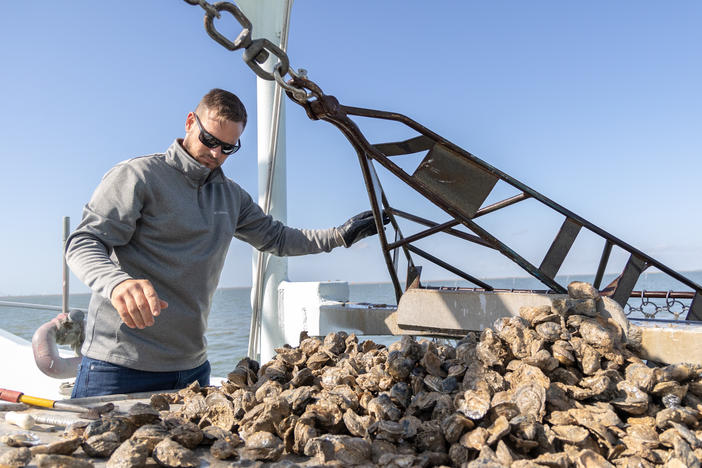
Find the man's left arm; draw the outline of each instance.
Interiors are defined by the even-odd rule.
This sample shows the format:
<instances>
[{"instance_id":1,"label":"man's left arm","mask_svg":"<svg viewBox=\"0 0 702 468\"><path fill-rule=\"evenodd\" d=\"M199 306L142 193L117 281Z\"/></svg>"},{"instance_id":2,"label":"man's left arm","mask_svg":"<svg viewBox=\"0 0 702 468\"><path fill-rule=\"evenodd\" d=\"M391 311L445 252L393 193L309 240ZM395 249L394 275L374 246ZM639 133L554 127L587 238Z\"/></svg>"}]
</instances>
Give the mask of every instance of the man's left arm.
<instances>
[{"instance_id":1,"label":"man's left arm","mask_svg":"<svg viewBox=\"0 0 702 468\"><path fill-rule=\"evenodd\" d=\"M337 247L342 246L349 247L358 240L377 233L373 217L370 211L362 213L350 219L341 226L327 229L318 229L314 230L291 228L265 214L261 208L244 192L242 199L242 207L235 237L249 243L257 249L279 256L292 256L328 252Z\"/></svg>"}]
</instances>

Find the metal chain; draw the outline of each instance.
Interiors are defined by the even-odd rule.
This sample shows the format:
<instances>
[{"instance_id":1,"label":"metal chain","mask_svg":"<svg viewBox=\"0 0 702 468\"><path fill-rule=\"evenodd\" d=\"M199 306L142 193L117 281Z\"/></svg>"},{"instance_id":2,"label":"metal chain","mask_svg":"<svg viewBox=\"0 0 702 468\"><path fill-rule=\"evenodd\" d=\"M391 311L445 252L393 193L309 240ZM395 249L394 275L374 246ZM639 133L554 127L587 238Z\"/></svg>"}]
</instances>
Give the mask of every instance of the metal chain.
<instances>
[{"instance_id":1,"label":"metal chain","mask_svg":"<svg viewBox=\"0 0 702 468\"><path fill-rule=\"evenodd\" d=\"M205 10L208 15L214 15L219 19L221 16L219 12L210 4L205 0L185 0L187 4L194 5L199 5Z\"/></svg>"},{"instance_id":2,"label":"metal chain","mask_svg":"<svg viewBox=\"0 0 702 468\"><path fill-rule=\"evenodd\" d=\"M629 316L633 314L649 319L655 318L660 314L667 313L673 316L674 320L679 320L684 319L691 306L684 304L680 299L670 298L670 291L666 294L665 303L655 302L655 299L645 298L645 291L641 291L640 302L637 306L627 301L627 310L626 315ZM679 310L675 310L675 307L679 307Z\"/></svg>"},{"instance_id":3,"label":"metal chain","mask_svg":"<svg viewBox=\"0 0 702 468\"><path fill-rule=\"evenodd\" d=\"M293 79L299 75L292 71L287 54L279 47L268 39L262 38L253 40L251 35L252 25L250 21L236 5L230 2L221 1L211 4L204 0L183 0L188 4L201 7L205 12L204 22L207 33L217 42L228 50L233 51L244 48L243 57L244 61L254 72L258 77L270 81L275 81L290 93L294 99L300 103L310 100L314 96L301 88L298 88L286 82L283 77L289 74ZM232 15L242 27L242 31L233 42L219 32L214 25L214 18L220 18L223 11ZM272 73L263 69L260 65L267 61L271 55L279 60ZM302 76L305 72L301 69L298 73Z\"/></svg>"}]
</instances>

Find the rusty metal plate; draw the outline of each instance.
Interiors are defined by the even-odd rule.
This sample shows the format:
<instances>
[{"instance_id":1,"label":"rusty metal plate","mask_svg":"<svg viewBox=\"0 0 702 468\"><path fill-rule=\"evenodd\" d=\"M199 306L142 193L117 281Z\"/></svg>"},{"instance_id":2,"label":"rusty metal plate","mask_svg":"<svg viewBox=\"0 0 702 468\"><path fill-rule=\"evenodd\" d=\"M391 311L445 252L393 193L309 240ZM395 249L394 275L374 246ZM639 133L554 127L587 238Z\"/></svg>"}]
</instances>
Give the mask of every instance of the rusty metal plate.
<instances>
[{"instance_id":1,"label":"rusty metal plate","mask_svg":"<svg viewBox=\"0 0 702 468\"><path fill-rule=\"evenodd\" d=\"M639 277L648 266L646 261L633 254L632 253L620 277L612 283L613 285L616 281L616 288L612 294L611 298L617 302L623 307L627 303Z\"/></svg>"},{"instance_id":2,"label":"rusty metal plate","mask_svg":"<svg viewBox=\"0 0 702 468\"><path fill-rule=\"evenodd\" d=\"M429 152L415 171L412 178L419 182L432 192L450 204L468 218L472 218L481 206L497 182L498 178L474 162L440 144L436 144Z\"/></svg>"},{"instance_id":3,"label":"rusty metal plate","mask_svg":"<svg viewBox=\"0 0 702 468\"><path fill-rule=\"evenodd\" d=\"M691 303L690 308L686 317L685 320L702 321L702 300L700 297L700 293L696 292L693 298Z\"/></svg>"},{"instance_id":4,"label":"rusty metal plate","mask_svg":"<svg viewBox=\"0 0 702 468\"><path fill-rule=\"evenodd\" d=\"M576 238L582 226L571 218L566 218L552 244L544 258L540 266L540 270L549 277L554 278L562 265Z\"/></svg>"}]
</instances>

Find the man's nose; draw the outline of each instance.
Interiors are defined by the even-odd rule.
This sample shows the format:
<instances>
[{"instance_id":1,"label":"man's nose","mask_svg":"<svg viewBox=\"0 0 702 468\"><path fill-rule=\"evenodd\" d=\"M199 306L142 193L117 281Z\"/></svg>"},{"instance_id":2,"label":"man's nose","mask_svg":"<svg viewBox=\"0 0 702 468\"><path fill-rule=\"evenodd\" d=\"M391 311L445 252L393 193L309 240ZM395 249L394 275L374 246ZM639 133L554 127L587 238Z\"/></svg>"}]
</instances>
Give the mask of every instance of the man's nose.
<instances>
[{"instance_id":1,"label":"man's nose","mask_svg":"<svg viewBox=\"0 0 702 468\"><path fill-rule=\"evenodd\" d=\"M210 148L210 151L213 158L218 159L224 154L221 151L221 146L217 146L213 148Z\"/></svg>"}]
</instances>

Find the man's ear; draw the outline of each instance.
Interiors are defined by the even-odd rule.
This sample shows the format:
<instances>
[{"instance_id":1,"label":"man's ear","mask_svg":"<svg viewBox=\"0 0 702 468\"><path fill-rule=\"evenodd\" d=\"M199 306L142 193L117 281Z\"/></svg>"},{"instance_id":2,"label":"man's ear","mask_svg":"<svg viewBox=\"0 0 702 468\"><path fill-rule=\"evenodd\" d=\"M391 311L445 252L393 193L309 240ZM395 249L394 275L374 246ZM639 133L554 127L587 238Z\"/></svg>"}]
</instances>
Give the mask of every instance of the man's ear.
<instances>
[{"instance_id":1,"label":"man's ear","mask_svg":"<svg viewBox=\"0 0 702 468\"><path fill-rule=\"evenodd\" d=\"M195 125L195 119L194 114L193 112L189 112L186 118L185 125L185 132L189 132L193 125Z\"/></svg>"}]
</instances>

